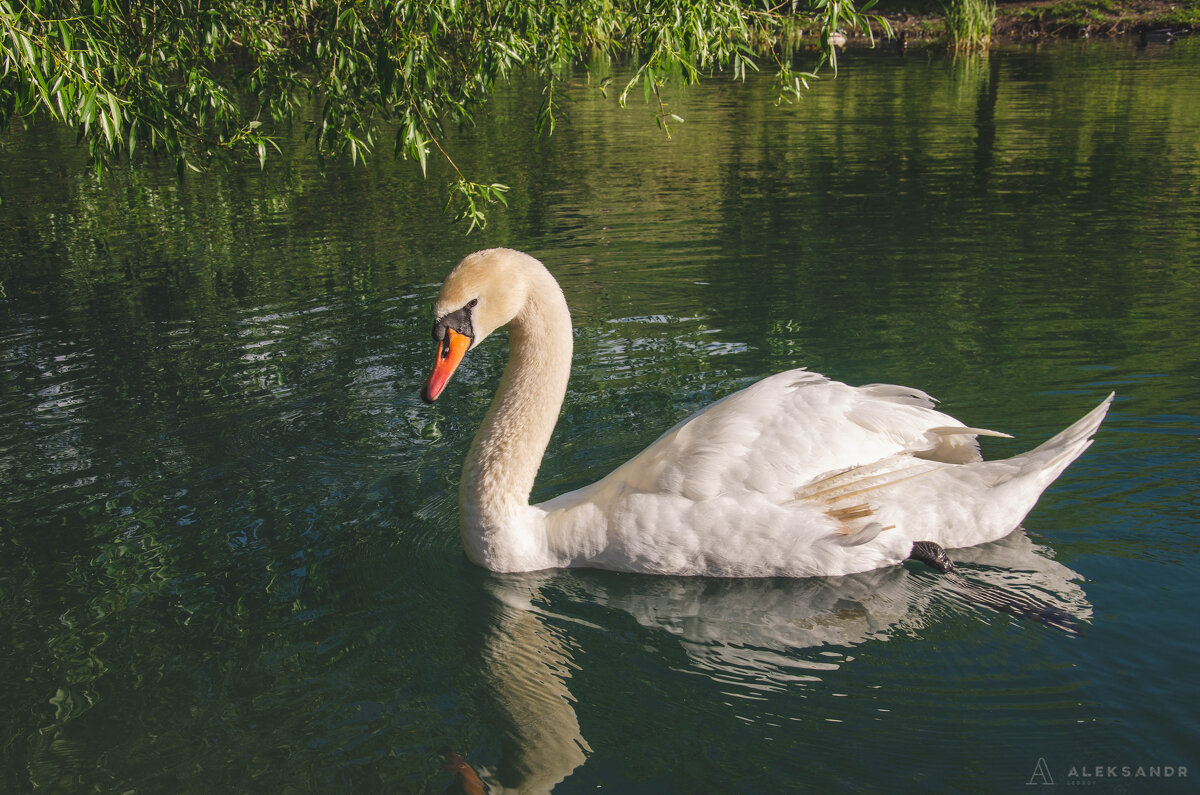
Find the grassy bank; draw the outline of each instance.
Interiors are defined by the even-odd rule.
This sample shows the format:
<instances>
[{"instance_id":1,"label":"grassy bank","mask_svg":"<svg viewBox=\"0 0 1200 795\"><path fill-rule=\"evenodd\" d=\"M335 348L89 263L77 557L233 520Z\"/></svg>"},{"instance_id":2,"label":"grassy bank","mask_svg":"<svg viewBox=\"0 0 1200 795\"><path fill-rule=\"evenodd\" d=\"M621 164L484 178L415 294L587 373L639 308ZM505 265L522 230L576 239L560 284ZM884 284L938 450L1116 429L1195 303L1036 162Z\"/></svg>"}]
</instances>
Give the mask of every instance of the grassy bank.
<instances>
[{"instance_id":1,"label":"grassy bank","mask_svg":"<svg viewBox=\"0 0 1200 795\"><path fill-rule=\"evenodd\" d=\"M1166 39L1200 30L1200 0L1180 0L1173 2L1162 0L1036 0L1032 2L1005 2L1001 0L995 4L995 20L990 33L991 42L1018 41L1035 41L1048 38L1068 38L1136 36L1152 41ZM940 0L882 0L876 8L891 24L902 42L949 42L952 38L946 19L955 17Z\"/></svg>"}]
</instances>

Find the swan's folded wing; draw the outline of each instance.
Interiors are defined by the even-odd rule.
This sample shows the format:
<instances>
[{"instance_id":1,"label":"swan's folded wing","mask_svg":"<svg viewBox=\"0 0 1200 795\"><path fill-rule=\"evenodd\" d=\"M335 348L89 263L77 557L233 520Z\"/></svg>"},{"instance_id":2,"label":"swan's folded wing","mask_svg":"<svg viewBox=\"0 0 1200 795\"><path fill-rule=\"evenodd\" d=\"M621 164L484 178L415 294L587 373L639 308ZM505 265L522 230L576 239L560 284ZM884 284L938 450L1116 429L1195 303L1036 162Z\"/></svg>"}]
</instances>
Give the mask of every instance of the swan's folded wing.
<instances>
[{"instance_id":1,"label":"swan's folded wing","mask_svg":"<svg viewBox=\"0 0 1200 795\"><path fill-rule=\"evenodd\" d=\"M824 475L903 454L958 464L980 459L974 436L984 431L973 429L932 408L932 399L918 390L889 385L853 387L802 369L773 375L719 401L680 423L602 481L609 486L658 493L673 493L695 500L750 491L789 499L797 488Z\"/></svg>"}]
</instances>

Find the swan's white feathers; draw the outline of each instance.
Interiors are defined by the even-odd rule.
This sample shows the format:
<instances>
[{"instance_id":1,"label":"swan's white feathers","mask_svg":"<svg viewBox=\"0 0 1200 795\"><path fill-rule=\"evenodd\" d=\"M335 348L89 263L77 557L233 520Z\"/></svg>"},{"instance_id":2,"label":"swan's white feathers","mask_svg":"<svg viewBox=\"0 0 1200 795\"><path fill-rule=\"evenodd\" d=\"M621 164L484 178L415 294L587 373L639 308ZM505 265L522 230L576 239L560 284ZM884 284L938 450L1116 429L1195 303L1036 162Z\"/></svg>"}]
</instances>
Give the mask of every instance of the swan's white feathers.
<instances>
[{"instance_id":1,"label":"swan's white feathers","mask_svg":"<svg viewBox=\"0 0 1200 795\"><path fill-rule=\"evenodd\" d=\"M867 390L851 387L803 369L773 375L717 402L678 425L607 477L641 491L678 494L697 501L724 494L754 492L782 498L829 473L875 463L897 454L932 458L945 447L961 452L949 439L974 444L974 435L953 418L878 387ZM949 435L938 429L958 427L963 432Z\"/></svg>"},{"instance_id":2,"label":"swan's white feathers","mask_svg":"<svg viewBox=\"0 0 1200 795\"><path fill-rule=\"evenodd\" d=\"M870 384L857 387L862 391L872 396L922 408L934 409L937 403L936 399L921 390L909 387L889 384Z\"/></svg>"},{"instance_id":3,"label":"swan's white feathers","mask_svg":"<svg viewBox=\"0 0 1200 795\"><path fill-rule=\"evenodd\" d=\"M676 425L639 454L596 483L533 507L527 504L533 478L553 427L570 367L570 319L561 290L540 262L517 252L494 250L469 256L450 276L439 298L438 311L451 311L476 297L476 342L500 324L510 326L510 363L464 468L460 512L464 543L470 559L500 572L578 566L661 574L728 576L796 576L849 574L896 563L907 558L916 539L952 548L992 541L1012 532L1050 483L1088 446L1113 397L1039 447L1006 460L982 461L977 437L1006 435L968 426L934 408L935 400L921 390L886 384L852 387L800 368L770 376L713 404Z\"/></svg>"},{"instance_id":4,"label":"swan's white feathers","mask_svg":"<svg viewBox=\"0 0 1200 795\"><path fill-rule=\"evenodd\" d=\"M886 527L878 522L870 522L857 529L852 532L843 534L835 538L834 541L843 546L859 546L874 540L879 533L891 528L891 526Z\"/></svg>"},{"instance_id":5,"label":"swan's white feathers","mask_svg":"<svg viewBox=\"0 0 1200 795\"><path fill-rule=\"evenodd\" d=\"M903 561L915 540L935 540L950 548L1001 538L1019 523L1043 489L1082 449L1103 412L1095 413L1036 450L1007 460L982 462L974 441L980 430L969 428L898 388L861 390L803 370L771 376L688 418L601 481L538 506L547 511L548 543L569 546L590 533L592 550L572 557L572 564L663 573L732 575L847 573Z\"/></svg>"}]
</instances>

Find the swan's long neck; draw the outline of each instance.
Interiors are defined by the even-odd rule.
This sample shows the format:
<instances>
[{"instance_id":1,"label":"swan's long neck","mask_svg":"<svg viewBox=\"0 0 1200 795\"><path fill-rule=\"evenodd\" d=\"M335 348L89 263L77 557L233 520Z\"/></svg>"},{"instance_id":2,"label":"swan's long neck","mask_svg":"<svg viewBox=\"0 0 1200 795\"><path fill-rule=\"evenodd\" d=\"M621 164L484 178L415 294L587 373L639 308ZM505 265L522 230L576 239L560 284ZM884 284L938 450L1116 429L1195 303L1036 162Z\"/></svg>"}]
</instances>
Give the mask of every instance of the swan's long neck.
<instances>
[{"instance_id":1,"label":"swan's long neck","mask_svg":"<svg viewBox=\"0 0 1200 795\"><path fill-rule=\"evenodd\" d=\"M508 323L510 346L509 360L494 399L473 442L464 465L460 487L460 517L464 544L469 558L493 570L529 570L531 556L545 555L544 524L532 520L529 498L537 472L555 426L567 386L572 356L572 328L568 308L560 288L547 271L539 267L530 277L527 299L517 315Z\"/></svg>"}]
</instances>

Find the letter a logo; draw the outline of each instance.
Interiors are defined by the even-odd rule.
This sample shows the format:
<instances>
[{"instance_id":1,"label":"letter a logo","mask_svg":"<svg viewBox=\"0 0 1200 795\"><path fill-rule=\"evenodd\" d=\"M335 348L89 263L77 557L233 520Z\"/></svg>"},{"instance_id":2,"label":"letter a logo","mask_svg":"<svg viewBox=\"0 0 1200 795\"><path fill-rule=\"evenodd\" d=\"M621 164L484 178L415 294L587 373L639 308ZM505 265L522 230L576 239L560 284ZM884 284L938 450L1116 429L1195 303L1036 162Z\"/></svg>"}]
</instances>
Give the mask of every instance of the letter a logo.
<instances>
[{"instance_id":1,"label":"letter a logo","mask_svg":"<svg viewBox=\"0 0 1200 795\"><path fill-rule=\"evenodd\" d=\"M1053 785L1054 783L1048 766L1044 757L1039 757L1036 764L1030 779L1025 783L1028 785Z\"/></svg>"}]
</instances>

